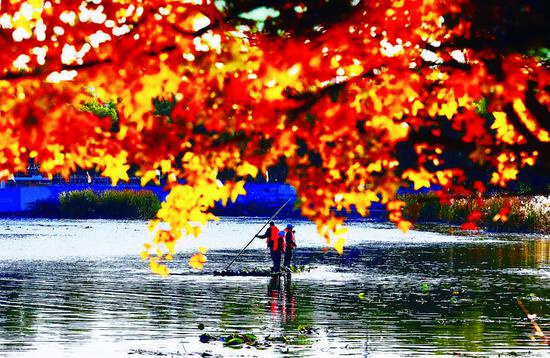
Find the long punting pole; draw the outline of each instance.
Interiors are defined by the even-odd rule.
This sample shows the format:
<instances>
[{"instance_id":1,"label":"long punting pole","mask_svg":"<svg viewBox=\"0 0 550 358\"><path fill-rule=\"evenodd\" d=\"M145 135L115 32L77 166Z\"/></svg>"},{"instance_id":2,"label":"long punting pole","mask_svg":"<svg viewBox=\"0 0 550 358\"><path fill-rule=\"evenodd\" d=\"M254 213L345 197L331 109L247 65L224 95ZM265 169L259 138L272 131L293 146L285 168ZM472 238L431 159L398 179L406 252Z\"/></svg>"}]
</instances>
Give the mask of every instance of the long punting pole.
<instances>
[{"instance_id":1,"label":"long punting pole","mask_svg":"<svg viewBox=\"0 0 550 358\"><path fill-rule=\"evenodd\" d=\"M293 198L289 198L273 215L262 227L257 233L248 243L237 255L225 268L224 271L227 271L232 264L237 260L246 249L253 241L256 237L256 236L260 234L265 227L269 224L269 222L273 220L279 213L288 203Z\"/></svg>"}]
</instances>

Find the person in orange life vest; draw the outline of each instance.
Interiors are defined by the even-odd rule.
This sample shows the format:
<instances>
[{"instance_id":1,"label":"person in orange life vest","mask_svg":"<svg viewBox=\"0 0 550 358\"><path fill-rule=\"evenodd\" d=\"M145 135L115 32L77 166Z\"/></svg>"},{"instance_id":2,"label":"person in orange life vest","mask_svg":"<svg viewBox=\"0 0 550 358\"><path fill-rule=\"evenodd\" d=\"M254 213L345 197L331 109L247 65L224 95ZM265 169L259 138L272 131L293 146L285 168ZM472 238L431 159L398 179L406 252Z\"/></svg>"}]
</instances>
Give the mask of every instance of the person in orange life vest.
<instances>
[{"instance_id":1,"label":"person in orange life vest","mask_svg":"<svg viewBox=\"0 0 550 358\"><path fill-rule=\"evenodd\" d=\"M290 269L290 265L292 257L292 253L293 251L297 246L295 240L294 233L296 232L293 230L293 226L294 225L288 224L285 230L285 243L286 248L284 258L284 268L288 270Z\"/></svg>"},{"instance_id":2,"label":"person in orange life vest","mask_svg":"<svg viewBox=\"0 0 550 358\"><path fill-rule=\"evenodd\" d=\"M257 238L265 238L266 240L267 247L271 249L273 246L273 244L277 237L279 230L275 225L275 224L272 220L269 224L269 226L266 230L266 232L262 235L256 235Z\"/></svg>"},{"instance_id":3,"label":"person in orange life vest","mask_svg":"<svg viewBox=\"0 0 550 358\"><path fill-rule=\"evenodd\" d=\"M274 265L273 270L273 272L280 272L281 268L280 266L281 264L281 259L283 256L285 252L286 248L285 235L285 231L279 231L278 236L276 240L272 249L272 257Z\"/></svg>"},{"instance_id":4,"label":"person in orange life vest","mask_svg":"<svg viewBox=\"0 0 550 358\"><path fill-rule=\"evenodd\" d=\"M267 246L270 250L271 258L273 262L272 272L277 272L280 270L281 252L284 252L284 231L282 239L279 235L280 232L273 221L271 221L270 225L266 231L263 235L256 235L256 237L266 239Z\"/></svg>"}]
</instances>

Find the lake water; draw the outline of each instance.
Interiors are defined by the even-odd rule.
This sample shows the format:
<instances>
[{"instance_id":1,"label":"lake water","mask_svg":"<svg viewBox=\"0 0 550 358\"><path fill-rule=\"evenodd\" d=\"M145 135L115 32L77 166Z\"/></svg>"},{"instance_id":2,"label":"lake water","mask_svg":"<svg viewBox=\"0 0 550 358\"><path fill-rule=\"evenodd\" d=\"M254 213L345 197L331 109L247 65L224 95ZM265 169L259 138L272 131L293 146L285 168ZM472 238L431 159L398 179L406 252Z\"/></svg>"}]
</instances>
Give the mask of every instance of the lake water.
<instances>
[{"instance_id":1,"label":"lake water","mask_svg":"<svg viewBox=\"0 0 550 358\"><path fill-rule=\"evenodd\" d=\"M550 347L535 335L533 323L525 317L517 302L518 297L543 331L550 335L550 237L531 235L466 234L432 226L446 233L415 231L403 234L389 225L355 221L349 224L348 244L342 257L331 251L323 255L324 241L316 233L314 225L305 221L294 221L298 245L295 260L310 270L272 281L269 277L218 277L211 273L223 268L263 225L261 218L221 218L220 222L210 223L201 239L186 239L178 245L178 253L170 266L177 275L161 277L152 274L138 255L149 236L144 221L1 219L0 224L0 356L19 357L61 357L200 356L205 353L222 356L258 356L313 357L343 355L364 357L444 355L550 357ZM271 264L262 240L256 240L232 269L266 269ZM253 333L262 343L261 349L254 347L231 349L218 340L201 343L199 337L203 332L217 337L237 333ZM187 265L188 256L199 246L208 246L208 263L203 271L193 271Z\"/></svg>"}]
</instances>

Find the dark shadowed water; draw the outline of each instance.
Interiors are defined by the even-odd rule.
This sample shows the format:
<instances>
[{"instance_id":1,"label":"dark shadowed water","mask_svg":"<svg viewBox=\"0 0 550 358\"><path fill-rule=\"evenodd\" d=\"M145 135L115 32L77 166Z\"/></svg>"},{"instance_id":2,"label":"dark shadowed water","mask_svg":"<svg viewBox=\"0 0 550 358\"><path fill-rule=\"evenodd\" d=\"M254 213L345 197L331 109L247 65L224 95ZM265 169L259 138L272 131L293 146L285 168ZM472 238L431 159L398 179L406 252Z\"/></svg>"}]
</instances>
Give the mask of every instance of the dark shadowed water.
<instances>
[{"instance_id":1,"label":"dark shadowed water","mask_svg":"<svg viewBox=\"0 0 550 358\"><path fill-rule=\"evenodd\" d=\"M325 356L344 355L365 357L442 355L489 356L550 356L550 348L534 333L534 326L517 305L519 297L544 333L550 334L550 238L541 236L455 235L414 231L404 235L387 225L356 222L350 224L348 245L343 256L322 252L323 242L316 234L314 226L306 222L295 222L299 247L295 260L310 270L285 278L272 280L267 277L219 277L211 274L224 266L263 224L262 219L222 218L220 222L209 224L202 240L188 239L180 245L171 270L179 275L160 277L152 274L138 256L141 244L149 237L144 222L92 220L84 221L0 220L0 356L118 357L133 356L198 356L205 352L227 356ZM204 332L217 336L235 333L254 333L264 344L265 351L255 348L229 349L219 341L200 343L199 336ZM270 262L260 239L233 268L266 268ZM190 270L185 263L192 249L203 245L209 247L207 267L200 272Z\"/></svg>"}]
</instances>

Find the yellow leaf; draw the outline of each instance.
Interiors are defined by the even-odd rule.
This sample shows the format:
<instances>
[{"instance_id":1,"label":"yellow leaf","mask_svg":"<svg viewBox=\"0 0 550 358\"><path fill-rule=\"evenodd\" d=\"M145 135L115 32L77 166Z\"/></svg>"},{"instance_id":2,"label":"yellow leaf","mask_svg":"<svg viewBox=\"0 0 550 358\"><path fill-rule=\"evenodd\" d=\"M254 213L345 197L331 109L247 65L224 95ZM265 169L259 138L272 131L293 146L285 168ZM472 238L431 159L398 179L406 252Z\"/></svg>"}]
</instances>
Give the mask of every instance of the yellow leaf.
<instances>
[{"instance_id":1,"label":"yellow leaf","mask_svg":"<svg viewBox=\"0 0 550 358\"><path fill-rule=\"evenodd\" d=\"M458 106L456 102L453 97L448 103L443 103L440 110L438 114L444 116L445 116L450 120L453 116L453 115L457 113Z\"/></svg>"},{"instance_id":2,"label":"yellow leaf","mask_svg":"<svg viewBox=\"0 0 550 358\"><path fill-rule=\"evenodd\" d=\"M412 227L412 223L408 221L404 220L402 221L400 221L397 226L403 233L405 233Z\"/></svg>"},{"instance_id":3,"label":"yellow leaf","mask_svg":"<svg viewBox=\"0 0 550 358\"><path fill-rule=\"evenodd\" d=\"M188 162L194 157L194 153L190 152L186 152L183 157L182 160L184 162Z\"/></svg>"},{"instance_id":4,"label":"yellow leaf","mask_svg":"<svg viewBox=\"0 0 550 358\"><path fill-rule=\"evenodd\" d=\"M128 181L129 179L127 172L130 167L126 161L128 154L126 151L120 151L115 158L110 155L106 155L103 159L105 167L104 171L102 173L103 176L111 178L112 184L115 187L119 180Z\"/></svg>"},{"instance_id":5,"label":"yellow leaf","mask_svg":"<svg viewBox=\"0 0 550 358\"><path fill-rule=\"evenodd\" d=\"M382 161L380 160L376 160L378 161L373 162L368 165L366 170L369 172L381 172L382 170Z\"/></svg>"},{"instance_id":6,"label":"yellow leaf","mask_svg":"<svg viewBox=\"0 0 550 358\"><path fill-rule=\"evenodd\" d=\"M187 232L195 237L197 237L201 234L202 230L200 226L192 226L190 231Z\"/></svg>"},{"instance_id":7,"label":"yellow leaf","mask_svg":"<svg viewBox=\"0 0 550 358\"><path fill-rule=\"evenodd\" d=\"M364 69L360 64L355 64L348 66L344 67L345 70L347 75L353 77L361 75L363 73Z\"/></svg>"},{"instance_id":8,"label":"yellow leaf","mask_svg":"<svg viewBox=\"0 0 550 358\"><path fill-rule=\"evenodd\" d=\"M170 67L161 62L157 73L141 75L140 81L142 84L141 90L129 94L132 100L132 106L128 106L124 112L125 116L134 120L139 120L143 118L145 113L153 111L152 99L162 96L165 93L177 93L180 78Z\"/></svg>"},{"instance_id":9,"label":"yellow leaf","mask_svg":"<svg viewBox=\"0 0 550 358\"><path fill-rule=\"evenodd\" d=\"M208 261L205 255L201 253L194 253L189 260L189 264L192 268L196 269L201 270L204 268L204 264Z\"/></svg>"},{"instance_id":10,"label":"yellow leaf","mask_svg":"<svg viewBox=\"0 0 550 358\"><path fill-rule=\"evenodd\" d=\"M414 184L414 190L417 190L423 187L430 188L431 184L430 183L434 175L423 168L422 168L418 171L410 169L406 170L402 175L402 178L411 180Z\"/></svg>"},{"instance_id":11,"label":"yellow leaf","mask_svg":"<svg viewBox=\"0 0 550 358\"><path fill-rule=\"evenodd\" d=\"M174 254L175 250L175 241L168 241L170 242L165 242L165 245L168 250L170 254Z\"/></svg>"},{"instance_id":12,"label":"yellow leaf","mask_svg":"<svg viewBox=\"0 0 550 358\"><path fill-rule=\"evenodd\" d=\"M243 176L250 175L250 176L255 178L257 176L258 172L258 168L255 166L247 162L242 163L237 169L237 175L239 176Z\"/></svg>"},{"instance_id":13,"label":"yellow leaf","mask_svg":"<svg viewBox=\"0 0 550 358\"><path fill-rule=\"evenodd\" d=\"M157 174L155 170L149 170L145 172L145 173L141 178L140 180L141 186L145 186L149 181L153 180L158 184Z\"/></svg>"},{"instance_id":14,"label":"yellow leaf","mask_svg":"<svg viewBox=\"0 0 550 358\"><path fill-rule=\"evenodd\" d=\"M334 246L334 248L341 256L343 253L345 241L345 239L341 237L336 242Z\"/></svg>"},{"instance_id":15,"label":"yellow leaf","mask_svg":"<svg viewBox=\"0 0 550 358\"><path fill-rule=\"evenodd\" d=\"M406 203L403 201L399 200L395 200L387 203L387 210L390 211L396 211L401 210L403 206L405 206Z\"/></svg>"},{"instance_id":16,"label":"yellow leaf","mask_svg":"<svg viewBox=\"0 0 550 358\"><path fill-rule=\"evenodd\" d=\"M231 190L231 200L232 202L236 202L238 196L241 195L246 195L246 191L244 188L245 181L240 181L236 183L235 184Z\"/></svg>"},{"instance_id":17,"label":"yellow leaf","mask_svg":"<svg viewBox=\"0 0 550 358\"><path fill-rule=\"evenodd\" d=\"M425 107L423 103L418 100L415 100L412 106L412 112L413 116L416 116L419 110Z\"/></svg>"},{"instance_id":18,"label":"yellow leaf","mask_svg":"<svg viewBox=\"0 0 550 358\"><path fill-rule=\"evenodd\" d=\"M169 273L169 271L167 267L163 265L160 264L154 260L150 260L149 265L152 272L158 274L162 276L167 276Z\"/></svg>"},{"instance_id":19,"label":"yellow leaf","mask_svg":"<svg viewBox=\"0 0 550 358\"><path fill-rule=\"evenodd\" d=\"M496 112L492 112L493 116L495 119L492 125L491 124L491 129L496 129L496 137L503 142L510 144L515 144L519 139L519 137L513 126L508 122L507 118L507 114L504 112L494 111Z\"/></svg>"},{"instance_id":20,"label":"yellow leaf","mask_svg":"<svg viewBox=\"0 0 550 358\"><path fill-rule=\"evenodd\" d=\"M159 223L161 221L154 219L150 221L147 227L148 227L148 230L152 232L153 231L154 231L156 227Z\"/></svg>"},{"instance_id":21,"label":"yellow leaf","mask_svg":"<svg viewBox=\"0 0 550 358\"><path fill-rule=\"evenodd\" d=\"M160 164L161 165L161 169L163 173L168 173L171 169L171 161L169 160L162 160Z\"/></svg>"},{"instance_id":22,"label":"yellow leaf","mask_svg":"<svg viewBox=\"0 0 550 358\"><path fill-rule=\"evenodd\" d=\"M406 122L402 122L402 123L390 125L392 126L388 128L388 134L387 132L388 139L392 142L396 142L404 140L407 138L409 131L409 126Z\"/></svg>"}]
</instances>

